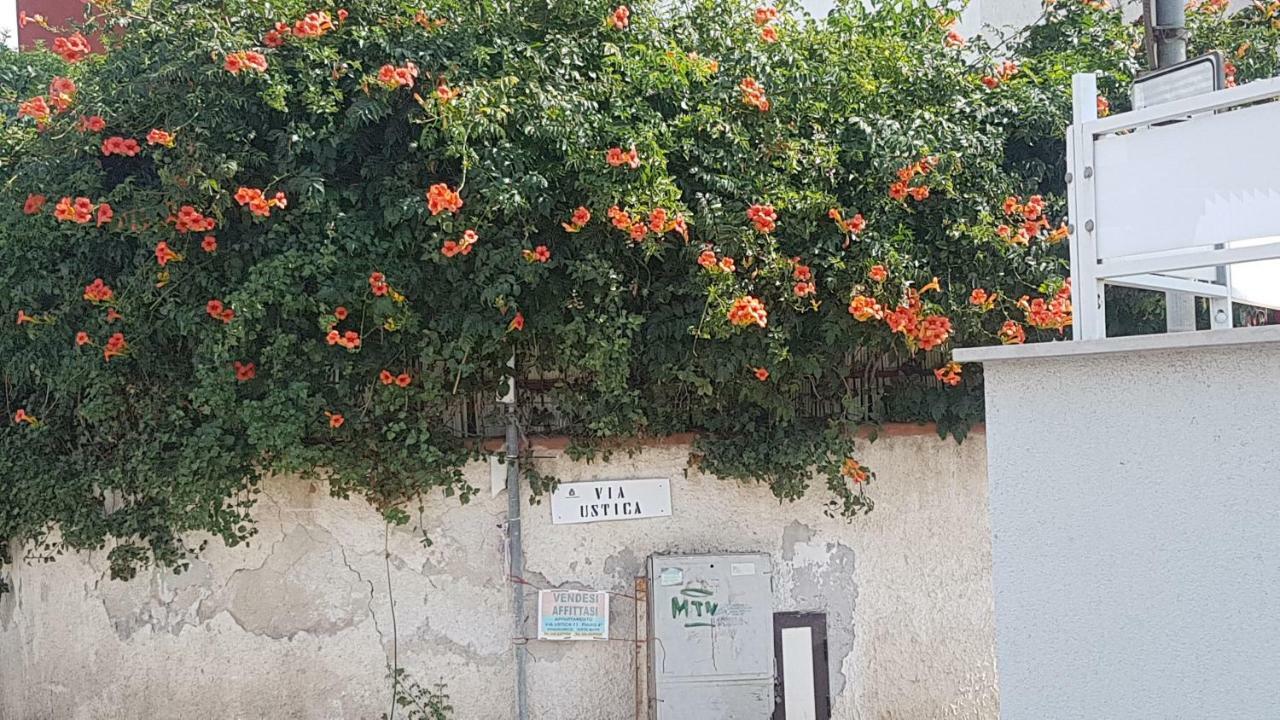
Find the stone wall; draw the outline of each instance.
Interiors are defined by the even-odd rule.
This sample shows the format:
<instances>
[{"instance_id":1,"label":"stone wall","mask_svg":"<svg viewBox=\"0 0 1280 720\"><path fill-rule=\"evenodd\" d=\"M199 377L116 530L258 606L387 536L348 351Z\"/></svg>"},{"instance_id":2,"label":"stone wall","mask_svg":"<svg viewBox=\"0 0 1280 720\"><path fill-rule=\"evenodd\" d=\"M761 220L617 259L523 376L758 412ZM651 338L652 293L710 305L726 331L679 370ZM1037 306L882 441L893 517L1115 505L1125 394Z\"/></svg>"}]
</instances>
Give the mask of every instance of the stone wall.
<instances>
[{"instance_id":1,"label":"stone wall","mask_svg":"<svg viewBox=\"0 0 1280 720\"><path fill-rule=\"evenodd\" d=\"M511 718L514 689L509 586L504 569L506 497L489 497L487 466L475 465L467 473L484 494L468 505L434 497L417 527L386 527L364 502L333 500L324 486L283 478L266 483L257 513L261 533L249 547L212 546L182 575L156 571L126 583L107 579L104 553L83 554L40 565L17 564L6 571L15 591L0 600L0 719L376 718L389 707L387 668L392 657L423 684L444 682L459 719ZM917 431L866 445L864 460L878 471L875 512L852 522L824 517L822 491L797 503L779 504L764 487L744 486L688 469L688 446L665 444L596 464L573 463L556 449L537 449L540 468L567 481L632 477L668 477L672 479L673 517L567 526L552 525L547 504L527 508L524 523L530 600L539 587L612 590L610 642L558 644L529 640L530 717L543 719L612 720L635 717L634 579L651 553L765 551L774 557L775 610L824 610L828 615L834 718L851 719L995 718L997 711L984 449L981 435L961 445Z\"/></svg>"}]
</instances>

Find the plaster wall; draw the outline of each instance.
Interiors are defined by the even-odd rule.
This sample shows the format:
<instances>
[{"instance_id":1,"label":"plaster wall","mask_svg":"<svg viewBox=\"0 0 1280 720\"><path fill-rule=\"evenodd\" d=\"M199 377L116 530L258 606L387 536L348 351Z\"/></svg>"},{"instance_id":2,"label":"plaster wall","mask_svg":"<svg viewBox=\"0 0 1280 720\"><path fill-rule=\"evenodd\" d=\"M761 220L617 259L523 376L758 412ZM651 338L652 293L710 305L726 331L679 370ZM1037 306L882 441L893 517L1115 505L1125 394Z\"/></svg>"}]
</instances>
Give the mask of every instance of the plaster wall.
<instances>
[{"instance_id":1,"label":"plaster wall","mask_svg":"<svg viewBox=\"0 0 1280 720\"><path fill-rule=\"evenodd\" d=\"M364 502L332 499L324 486L280 477L266 483L257 512L261 534L247 547L211 546L184 575L153 571L127 583L108 579L104 552L70 555L50 564L18 564L6 570L15 592L0 597L0 713L3 720L80 720L252 718L377 718L390 707L387 669L393 655L414 679L428 685L443 681L459 719L512 718L514 689L510 587L504 573L506 497L484 494L468 505L432 498L419 527L386 527ZM564 526L551 525L549 505L527 507L524 520L530 609L538 588L583 588L611 590L611 639L601 643L528 642L531 717L549 720L613 720L635 718L635 581L651 552L769 552L774 562L774 610L824 610L828 615L833 717L843 719L995 718L997 709L984 452L981 435L961 445L924 434L881 439L865 446L864 460L878 471L875 512L851 522L824 517L822 490L797 503L781 504L763 487L741 485L691 470L687 445L656 446L603 463L574 463L555 449L537 449L539 468L566 481L666 476L672 480L673 517ZM472 484L488 489L487 466L467 468ZM537 636L531 619L523 635Z\"/></svg>"},{"instance_id":2,"label":"plaster wall","mask_svg":"<svg viewBox=\"0 0 1280 720\"><path fill-rule=\"evenodd\" d=\"M1247 345L1140 350L1091 355L994 360L985 365L1001 716L1013 720L1215 718L1223 720L1275 717L1280 704L1280 616L1275 612L1280 583L1280 451L1272 429L1280 415L1280 342ZM1221 331L1233 337L1259 337L1275 328ZM1101 348L1131 341L1122 338L1094 343ZM1184 333L1168 341L1219 335Z\"/></svg>"}]
</instances>

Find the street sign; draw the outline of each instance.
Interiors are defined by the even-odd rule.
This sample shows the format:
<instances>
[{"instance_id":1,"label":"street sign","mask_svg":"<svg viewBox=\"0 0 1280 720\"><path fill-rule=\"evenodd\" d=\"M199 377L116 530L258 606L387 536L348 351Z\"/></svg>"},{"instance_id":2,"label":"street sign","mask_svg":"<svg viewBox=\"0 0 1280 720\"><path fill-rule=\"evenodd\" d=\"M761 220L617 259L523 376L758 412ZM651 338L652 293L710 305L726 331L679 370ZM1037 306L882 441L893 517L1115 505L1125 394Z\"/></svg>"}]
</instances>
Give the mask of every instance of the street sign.
<instances>
[{"instance_id":1,"label":"street sign","mask_svg":"<svg viewBox=\"0 0 1280 720\"><path fill-rule=\"evenodd\" d=\"M551 499L552 519L554 524L568 524L671 516L670 485L666 479L635 479L627 480L563 483L553 491Z\"/></svg>"},{"instance_id":2,"label":"street sign","mask_svg":"<svg viewBox=\"0 0 1280 720\"><path fill-rule=\"evenodd\" d=\"M1221 54L1217 51L1139 76L1132 84L1131 93L1133 110L1138 110L1148 107L1208 93L1222 89L1225 83L1224 65Z\"/></svg>"}]
</instances>

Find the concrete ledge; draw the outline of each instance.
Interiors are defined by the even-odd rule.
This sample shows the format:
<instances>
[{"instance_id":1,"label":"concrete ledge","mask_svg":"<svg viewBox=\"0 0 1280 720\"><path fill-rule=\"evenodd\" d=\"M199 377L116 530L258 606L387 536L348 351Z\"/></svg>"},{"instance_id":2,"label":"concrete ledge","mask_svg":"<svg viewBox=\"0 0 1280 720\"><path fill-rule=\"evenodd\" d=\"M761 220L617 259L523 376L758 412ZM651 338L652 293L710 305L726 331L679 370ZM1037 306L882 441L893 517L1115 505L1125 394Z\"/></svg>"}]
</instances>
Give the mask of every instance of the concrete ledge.
<instances>
[{"instance_id":1,"label":"concrete ledge","mask_svg":"<svg viewBox=\"0 0 1280 720\"><path fill-rule=\"evenodd\" d=\"M1021 345L993 346L957 349L952 354L957 362L990 362L1108 354L1113 353L1173 350L1275 343L1280 343L1280 325L1220 330L1196 331L1112 338L1097 340L1050 342Z\"/></svg>"}]
</instances>

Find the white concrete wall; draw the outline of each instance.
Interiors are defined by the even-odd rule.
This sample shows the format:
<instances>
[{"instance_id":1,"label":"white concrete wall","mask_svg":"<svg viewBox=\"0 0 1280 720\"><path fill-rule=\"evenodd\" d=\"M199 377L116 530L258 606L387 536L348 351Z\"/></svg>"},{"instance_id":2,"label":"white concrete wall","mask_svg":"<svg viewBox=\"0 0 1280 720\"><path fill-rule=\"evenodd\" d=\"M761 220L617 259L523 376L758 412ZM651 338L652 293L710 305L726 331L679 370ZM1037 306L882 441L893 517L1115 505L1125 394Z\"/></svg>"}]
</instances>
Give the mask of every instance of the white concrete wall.
<instances>
[{"instance_id":1,"label":"white concrete wall","mask_svg":"<svg viewBox=\"0 0 1280 720\"><path fill-rule=\"evenodd\" d=\"M0 38L3 38L3 44L12 49L17 49L17 19L16 0L0 0Z\"/></svg>"},{"instance_id":2,"label":"white concrete wall","mask_svg":"<svg viewBox=\"0 0 1280 720\"><path fill-rule=\"evenodd\" d=\"M333 500L322 486L278 479L267 483L258 512L261 534L250 548L211 547L187 574L149 573L129 583L107 580L103 553L83 554L43 565L16 565L9 573L16 592L0 598L0 714L6 720L274 718L375 718L388 707L387 665L393 651L383 525L364 503ZM824 517L821 490L802 502L781 505L761 486L744 486L688 470L687 446L656 447L603 464L576 464L554 451L540 451L542 469L567 480L667 476L673 479L673 518L553 527L547 504L526 511L527 580L537 587L594 588L630 595L647 555L656 552L766 551L775 563L775 610L825 610L828 614L835 719L995 718L997 709L984 450L980 435L960 446L929 435L884 438L865 447L865 460L879 472L874 513L851 523ZM485 496L467 506L434 498L422 522L435 544L424 548L419 532L392 527L388 542L399 663L419 682L445 682L460 720L510 718L513 699L509 590L504 571L505 496ZM611 642L597 644L530 642L531 717L549 720L616 720L634 717L634 604L617 595L611 604ZM468 468L472 483L487 488L487 467Z\"/></svg>"},{"instance_id":3,"label":"white concrete wall","mask_svg":"<svg viewBox=\"0 0 1280 720\"><path fill-rule=\"evenodd\" d=\"M961 8L960 20L956 30L966 37L982 34L990 38L1014 33L1037 21L1044 12L1043 0L968 0L964 2L957 0L946 5L955 8ZM818 18L825 17L836 5L836 0L800 0L800 6L811 15ZM1113 0L1124 6L1126 18L1135 19L1141 15L1141 0ZM1250 0L1232 0L1232 8L1237 9L1248 4ZM872 4L874 0L863 0Z\"/></svg>"},{"instance_id":4,"label":"white concrete wall","mask_svg":"<svg viewBox=\"0 0 1280 720\"><path fill-rule=\"evenodd\" d=\"M994 577L1002 717L1015 720L1214 718L1218 720L1272 718L1280 712L1280 456L1275 424L1280 418L1280 335L1274 327L1148 338L1111 340L1089 345L1103 347L1197 341L1193 337L1273 339L1267 344L1136 351L1090 356L1002 360L986 363L991 520L994 537Z\"/></svg>"}]
</instances>

